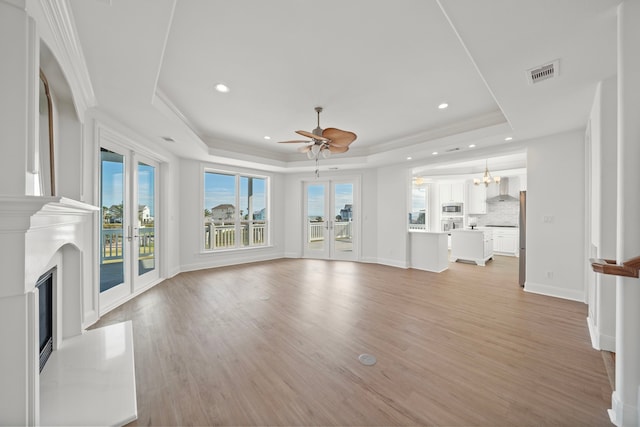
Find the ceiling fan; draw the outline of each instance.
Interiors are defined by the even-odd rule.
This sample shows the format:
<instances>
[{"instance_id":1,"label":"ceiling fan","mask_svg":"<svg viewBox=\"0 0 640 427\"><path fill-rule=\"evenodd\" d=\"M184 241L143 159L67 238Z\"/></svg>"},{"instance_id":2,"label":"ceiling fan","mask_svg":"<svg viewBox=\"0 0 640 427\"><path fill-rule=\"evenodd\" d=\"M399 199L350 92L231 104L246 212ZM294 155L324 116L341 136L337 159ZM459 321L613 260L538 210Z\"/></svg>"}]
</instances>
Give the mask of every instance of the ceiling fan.
<instances>
[{"instance_id":1,"label":"ceiling fan","mask_svg":"<svg viewBox=\"0 0 640 427\"><path fill-rule=\"evenodd\" d=\"M299 140L279 141L279 143L310 143L307 145L297 150L305 154L306 152L309 159L317 159L320 154L325 158L329 157L331 153L343 153L349 150L349 145L358 137L355 133L335 128L328 128L324 129L320 128L320 114L324 109L321 107L314 107L317 114L317 127L311 132L300 130L295 132L312 140Z\"/></svg>"}]
</instances>

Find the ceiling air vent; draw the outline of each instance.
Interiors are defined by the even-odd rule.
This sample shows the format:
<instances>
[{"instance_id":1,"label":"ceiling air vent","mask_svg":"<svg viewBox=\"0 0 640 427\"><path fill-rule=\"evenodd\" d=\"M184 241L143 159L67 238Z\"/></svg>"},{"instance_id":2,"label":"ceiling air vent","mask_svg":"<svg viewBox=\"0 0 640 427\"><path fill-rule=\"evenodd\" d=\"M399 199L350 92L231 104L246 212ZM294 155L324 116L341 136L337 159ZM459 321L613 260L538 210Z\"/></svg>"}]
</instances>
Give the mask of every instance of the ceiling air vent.
<instances>
[{"instance_id":1,"label":"ceiling air vent","mask_svg":"<svg viewBox=\"0 0 640 427\"><path fill-rule=\"evenodd\" d=\"M452 152L459 151L460 149L459 147L455 147L455 148L446 149L445 152Z\"/></svg>"},{"instance_id":2,"label":"ceiling air vent","mask_svg":"<svg viewBox=\"0 0 640 427\"><path fill-rule=\"evenodd\" d=\"M536 67L527 71L527 78L529 85L534 84L552 78L557 77L559 73L559 60L556 60L547 64Z\"/></svg>"},{"instance_id":3,"label":"ceiling air vent","mask_svg":"<svg viewBox=\"0 0 640 427\"><path fill-rule=\"evenodd\" d=\"M167 136L162 136L161 138L165 141L168 142L173 143L176 141L172 138Z\"/></svg>"}]
</instances>

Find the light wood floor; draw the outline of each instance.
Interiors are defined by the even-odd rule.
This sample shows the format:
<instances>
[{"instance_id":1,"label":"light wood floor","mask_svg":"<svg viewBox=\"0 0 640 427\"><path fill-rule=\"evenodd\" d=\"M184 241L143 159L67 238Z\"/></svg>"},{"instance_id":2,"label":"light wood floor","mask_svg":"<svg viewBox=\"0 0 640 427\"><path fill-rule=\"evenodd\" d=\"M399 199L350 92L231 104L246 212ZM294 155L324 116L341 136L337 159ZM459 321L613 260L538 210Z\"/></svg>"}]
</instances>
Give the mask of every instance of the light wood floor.
<instances>
[{"instance_id":1,"label":"light wood floor","mask_svg":"<svg viewBox=\"0 0 640 427\"><path fill-rule=\"evenodd\" d=\"M485 267L456 263L442 274L359 263L288 259L185 273L170 279L103 317L97 327L129 319L133 321L139 419L131 425L320 425L557 426L611 426L606 411L610 406L611 389L600 352L591 349L586 322L587 309L585 304L526 293L517 286L517 258L497 257ZM369 367L359 363L358 356L367 352L377 357L377 364Z\"/></svg>"}]
</instances>

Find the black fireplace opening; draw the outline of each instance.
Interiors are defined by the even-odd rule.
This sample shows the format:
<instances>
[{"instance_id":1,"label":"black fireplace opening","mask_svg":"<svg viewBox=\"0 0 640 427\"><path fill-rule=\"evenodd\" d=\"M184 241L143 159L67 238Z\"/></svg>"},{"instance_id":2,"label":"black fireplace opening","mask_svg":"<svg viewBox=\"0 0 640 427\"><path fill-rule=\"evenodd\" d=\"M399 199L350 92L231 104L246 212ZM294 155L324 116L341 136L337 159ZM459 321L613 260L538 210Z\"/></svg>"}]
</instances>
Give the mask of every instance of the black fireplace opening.
<instances>
[{"instance_id":1,"label":"black fireplace opening","mask_svg":"<svg viewBox=\"0 0 640 427\"><path fill-rule=\"evenodd\" d=\"M39 342L40 352L39 363L41 372L53 350L53 289L55 273L56 268L54 267L46 273L41 276L36 283L36 287L39 291Z\"/></svg>"}]
</instances>

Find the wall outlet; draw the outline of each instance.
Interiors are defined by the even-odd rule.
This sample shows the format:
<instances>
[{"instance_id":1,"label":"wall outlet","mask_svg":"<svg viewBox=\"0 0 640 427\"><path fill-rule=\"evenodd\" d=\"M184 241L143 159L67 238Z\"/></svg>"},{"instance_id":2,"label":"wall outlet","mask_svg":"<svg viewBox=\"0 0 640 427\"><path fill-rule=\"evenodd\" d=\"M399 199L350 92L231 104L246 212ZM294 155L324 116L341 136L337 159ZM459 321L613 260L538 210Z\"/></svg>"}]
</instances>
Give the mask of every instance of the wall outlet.
<instances>
[{"instance_id":1,"label":"wall outlet","mask_svg":"<svg viewBox=\"0 0 640 427\"><path fill-rule=\"evenodd\" d=\"M544 216L543 218L543 222L546 223L553 223L554 217L555 216Z\"/></svg>"},{"instance_id":2,"label":"wall outlet","mask_svg":"<svg viewBox=\"0 0 640 427\"><path fill-rule=\"evenodd\" d=\"M548 279L552 279L554 275L553 271L547 271L546 274L546 278Z\"/></svg>"}]
</instances>

